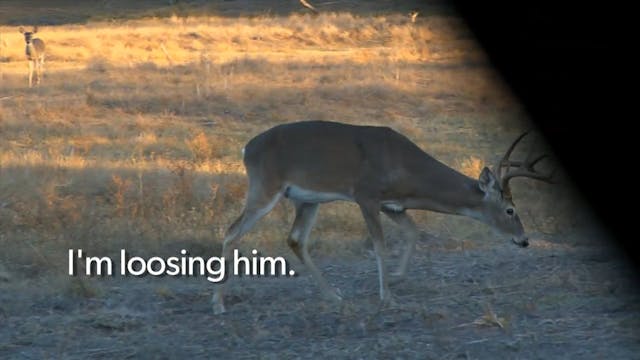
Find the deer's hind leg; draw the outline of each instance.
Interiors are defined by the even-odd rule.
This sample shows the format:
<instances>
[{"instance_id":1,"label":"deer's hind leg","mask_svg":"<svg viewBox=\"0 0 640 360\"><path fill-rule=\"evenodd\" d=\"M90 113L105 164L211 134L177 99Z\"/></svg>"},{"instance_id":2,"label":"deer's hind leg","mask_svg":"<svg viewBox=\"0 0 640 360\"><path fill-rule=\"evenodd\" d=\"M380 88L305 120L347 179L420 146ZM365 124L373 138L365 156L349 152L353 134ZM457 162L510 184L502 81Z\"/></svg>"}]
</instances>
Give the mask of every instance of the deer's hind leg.
<instances>
[{"instance_id":1,"label":"deer's hind leg","mask_svg":"<svg viewBox=\"0 0 640 360\"><path fill-rule=\"evenodd\" d=\"M44 55L42 55L42 56L37 59L39 60L36 60L36 85L39 85L41 82L43 72L44 60Z\"/></svg>"},{"instance_id":2,"label":"deer's hind leg","mask_svg":"<svg viewBox=\"0 0 640 360\"><path fill-rule=\"evenodd\" d=\"M275 187L265 187L264 184L250 184L245 207L242 213L232 224L227 231L223 243L222 256L225 260L226 265L230 263L232 249L232 245L251 229L260 219L270 212L282 197L282 191ZM224 297L224 289L228 281L222 281L217 285L212 297L213 310L216 315L225 312L223 297ZM230 265L226 268L231 271Z\"/></svg>"},{"instance_id":3,"label":"deer's hind leg","mask_svg":"<svg viewBox=\"0 0 640 360\"><path fill-rule=\"evenodd\" d=\"M288 245L300 260L312 274L312 276L318 284L322 293L326 298L337 301L343 300L342 298L334 288L330 286L312 260L308 251L308 238L315 221L319 205L315 203L294 202L296 209L296 215L293 226L287 239Z\"/></svg>"},{"instance_id":4,"label":"deer's hind leg","mask_svg":"<svg viewBox=\"0 0 640 360\"><path fill-rule=\"evenodd\" d=\"M29 72L28 78L29 82L29 87L32 87L33 85L33 78L35 63L36 62L32 60L28 60Z\"/></svg>"}]
</instances>

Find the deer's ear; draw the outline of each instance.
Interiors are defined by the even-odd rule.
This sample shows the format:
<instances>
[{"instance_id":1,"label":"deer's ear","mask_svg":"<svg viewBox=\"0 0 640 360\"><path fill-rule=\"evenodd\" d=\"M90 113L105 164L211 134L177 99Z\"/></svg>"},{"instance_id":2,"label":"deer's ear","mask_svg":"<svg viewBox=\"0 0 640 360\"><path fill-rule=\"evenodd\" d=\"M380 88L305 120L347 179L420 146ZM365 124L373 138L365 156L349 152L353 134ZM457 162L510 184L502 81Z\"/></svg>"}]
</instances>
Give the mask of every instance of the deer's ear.
<instances>
[{"instance_id":1,"label":"deer's ear","mask_svg":"<svg viewBox=\"0 0 640 360\"><path fill-rule=\"evenodd\" d=\"M35 25L32 32L35 33L37 33L38 29L37 25L36 27Z\"/></svg>"},{"instance_id":2,"label":"deer's ear","mask_svg":"<svg viewBox=\"0 0 640 360\"><path fill-rule=\"evenodd\" d=\"M480 189L486 194L496 190L499 190L498 181L492 171L488 167L484 167L479 177L478 181L478 185Z\"/></svg>"},{"instance_id":3,"label":"deer's ear","mask_svg":"<svg viewBox=\"0 0 640 360\"><path fill-rule=\"evenodd\" d=\"M19 32L22 34L24 34L24 29L21 25L21 27L19 27Z\"/></svg>"}]
</instances>

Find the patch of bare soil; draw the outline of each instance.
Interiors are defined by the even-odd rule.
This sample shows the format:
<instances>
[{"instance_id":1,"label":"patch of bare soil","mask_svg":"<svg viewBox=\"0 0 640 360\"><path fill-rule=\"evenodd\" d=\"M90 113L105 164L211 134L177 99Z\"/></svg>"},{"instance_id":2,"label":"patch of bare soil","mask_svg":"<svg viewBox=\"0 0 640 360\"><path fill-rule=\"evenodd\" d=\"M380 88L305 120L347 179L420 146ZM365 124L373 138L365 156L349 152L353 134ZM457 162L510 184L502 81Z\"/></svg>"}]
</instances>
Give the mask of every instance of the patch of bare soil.
<instances>
[{"instance_id":1,"label":"patch of bare soil","mask_svg":"<svg viewBox=\"0 0 640 360\"><path fill-rule=\"evenodd\" d=\"M366 252L352 259L317 259L329 281L341 289L345 299L340 305L322 299L314 282L296 262L290 263L301 275L293 278L233 278L226 298L228 312L220 316L213 316L209 303L211 287L205 279L133 278L90 279L96 295L90 298L38 290L36 284L16 286L9 278L0 283L0 358L225 358L313 358L333 356L343 358L497 359L502 358L592 358L631 359L640 354L640 305L636 273L620 254L595 241L570 246L558 239L534 242L531 248L523 249L503 243L468 250L448 249L446 244L425 236L419 244L407 278L391 284L398 306L380 309L378 302L377 272L373 254ZM390 264L397 259L397 249L393 248Z\"/></svg>"}]
</instances>

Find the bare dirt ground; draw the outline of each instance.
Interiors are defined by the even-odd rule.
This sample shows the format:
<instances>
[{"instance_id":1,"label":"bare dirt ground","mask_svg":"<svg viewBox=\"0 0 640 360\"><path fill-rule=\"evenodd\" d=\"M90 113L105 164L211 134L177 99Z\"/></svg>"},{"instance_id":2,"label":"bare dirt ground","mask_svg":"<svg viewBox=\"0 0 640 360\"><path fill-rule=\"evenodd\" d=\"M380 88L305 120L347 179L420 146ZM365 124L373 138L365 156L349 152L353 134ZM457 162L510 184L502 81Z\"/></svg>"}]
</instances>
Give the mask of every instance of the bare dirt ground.
<instances>
[{"instance_id":1,"label":"bare dirt ground","mask_svg":"<svg viewBox=\"0 0 640 360\"><path fill-rule=\"evenodd\" d=\"M536 240L528 250L505 243L494 242L483 248L463 250L447 248L450 242L423 235L406 279L394 283L392 287L398 305L381 309L378 304L377 272L373 255L365 250L358 257L334 259L322 258L319 262L329 281L342 290L345 300L339 305L321 299L314 282L294 260L289 264L302 274L291 278L233 278L228 296L228 313L214 317L209 306L211 286L203 279L92 279L101 296L90 298L38 292L37 287L13 289L5 284L1 285L0 357L32 359L39 358L277 358L414 358L457 359L536 358L627 359L636 358L640 347L640 305L636 274L619 253L603 244L600 238L583 239L581 246L567 246L553 240Z\"/></svg>"}]
</instances>

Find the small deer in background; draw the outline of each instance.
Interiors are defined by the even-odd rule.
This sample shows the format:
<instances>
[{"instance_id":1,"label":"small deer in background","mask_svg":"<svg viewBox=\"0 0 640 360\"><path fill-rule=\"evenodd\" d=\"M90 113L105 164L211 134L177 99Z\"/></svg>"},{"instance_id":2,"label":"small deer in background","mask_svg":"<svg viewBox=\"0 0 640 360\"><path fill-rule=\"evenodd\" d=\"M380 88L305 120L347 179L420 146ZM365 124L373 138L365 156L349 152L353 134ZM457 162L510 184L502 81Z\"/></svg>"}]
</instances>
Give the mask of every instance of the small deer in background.
<instances>
[{"instance_id":1,"label":"small deer in background","mask_svg":"<svg viewBox=\"0 0 640 360\"><path fill-rule=\"evenodd\" d=\"M409 15L408 13L411 23L415 23L417 18L419 14L419 11L415 9L411 11L410 10Z\"/></svg>"},{"instance_id":2,"label":"small deer in background","mask_svg":"<svg viewBox=\"0 0 640 360\"><path fill-rule=\"evenodd\" d=\"M22 26L19 30L24 36L26 45L25 52L29 65L29 87L32 87L33 83L33 75L35 70L36 76L36 84L39 85L41 80L45 56L45 42L38 38L34 38L34 34L39 30L35 25L31 32L26 32Z\"/></svg>"}]
</instances>

